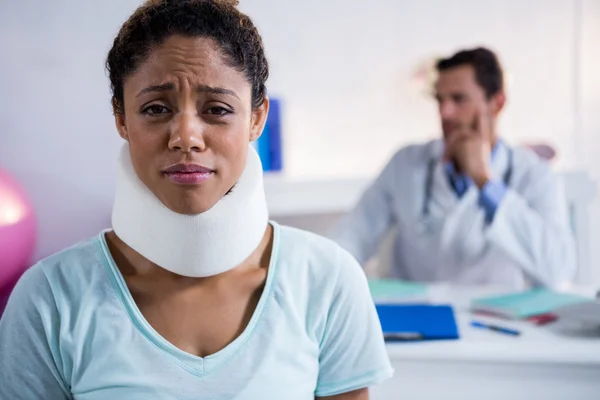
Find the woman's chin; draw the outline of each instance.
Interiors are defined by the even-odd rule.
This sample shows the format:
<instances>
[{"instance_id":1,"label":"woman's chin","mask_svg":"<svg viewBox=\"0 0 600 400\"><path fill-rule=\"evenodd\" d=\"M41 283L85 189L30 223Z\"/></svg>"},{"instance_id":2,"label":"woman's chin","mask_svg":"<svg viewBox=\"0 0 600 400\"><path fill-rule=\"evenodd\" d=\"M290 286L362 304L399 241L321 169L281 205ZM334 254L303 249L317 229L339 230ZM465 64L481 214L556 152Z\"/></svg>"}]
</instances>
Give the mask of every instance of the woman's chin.
<instances>
[{"instance_id":1,"label":"woman's chin","mask_svg":"<svg viewBox=\"0 0 600 400\"><path fill-rule=\"evenodd\" d=\"M195 215L203 213L211 209L218 201L218 199L212 200L208 198L210 196L197 196L201 198L194 196L184 196L173 199L168 199L162 203L172 211L179 214L188 215Z\"/></svg>"}]
</instances>

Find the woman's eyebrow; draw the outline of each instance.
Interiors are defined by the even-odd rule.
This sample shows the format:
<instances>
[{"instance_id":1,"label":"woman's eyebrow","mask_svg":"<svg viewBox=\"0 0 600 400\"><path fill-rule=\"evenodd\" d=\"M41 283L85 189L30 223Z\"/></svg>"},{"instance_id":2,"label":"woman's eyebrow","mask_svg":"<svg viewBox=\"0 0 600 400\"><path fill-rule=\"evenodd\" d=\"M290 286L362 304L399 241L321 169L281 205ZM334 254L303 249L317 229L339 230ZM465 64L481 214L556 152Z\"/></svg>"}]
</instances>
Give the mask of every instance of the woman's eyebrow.
<instances>
[{"instance_id":1,"label":"woman's eyebrow","mask_svg":"<svg viewBox=\"0 0 600 400\"><path fill-rule=\"evenodd\" d=\"M206 85L200 85L196 88L197 92L208 93L221 94L233 96L239 99L239 96L232 90L220 87L213 87Z\"/></svg>"},{"instance_id":2,"label":"woman's eyebrow","mask_svg":"<svg viewBox=\"0 0 600 400\"><path fill-rule=\"evenodd\" d=\"M139 97L145 94L153 92L162 92L171 91L175 90L175 85L172 83L165 83L167 84L158 85L154 85L143 89L138 93L136 97Z\"/></svg>"},{"instance_id":3,"label":"woman's eyebrow","mask_svg":"<svg viewBox=\"0 0 600 400\"><path fill-rule=\"evenodd\" d=\"M221 94L233 96L239 99L237 93L232 90L220 87L214 87L206 85L199 85L196 90L202 93L208 93ZM166 83L166 84L150 86L141 90L136 97L139 97L145 94L153 92L162 92L171 91L175 90L175 85L172 83Z\"/></svg>"}]
</instances>

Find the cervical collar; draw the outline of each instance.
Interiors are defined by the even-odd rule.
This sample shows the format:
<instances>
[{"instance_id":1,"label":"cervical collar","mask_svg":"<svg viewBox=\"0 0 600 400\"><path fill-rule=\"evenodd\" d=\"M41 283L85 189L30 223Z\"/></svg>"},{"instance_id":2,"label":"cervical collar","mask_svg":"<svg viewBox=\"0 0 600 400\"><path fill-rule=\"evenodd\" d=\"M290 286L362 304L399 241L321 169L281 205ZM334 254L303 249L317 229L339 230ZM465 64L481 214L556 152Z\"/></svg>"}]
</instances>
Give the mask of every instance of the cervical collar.
<instances>
[{"instance_id":1,"label":"cervical collar","mask_svg":"<svg viewBox=\"0 0 600 400\"><path fill-rule=\"evenodd\" d=\"M148 260L165 269L177 274L190 277L207 277L228 271L239 265L254 252L263 238L268 222L268 214L263 185L261 162L255 150L249 145L247 161L244 171L234 188L210 209L203 213L195 215L184 215L171 211L145 186L134 171L127 143L121 151L119 160L117 186L112 215L112 225L117 236L129 246Z\"/></svg>"}]
</instances>

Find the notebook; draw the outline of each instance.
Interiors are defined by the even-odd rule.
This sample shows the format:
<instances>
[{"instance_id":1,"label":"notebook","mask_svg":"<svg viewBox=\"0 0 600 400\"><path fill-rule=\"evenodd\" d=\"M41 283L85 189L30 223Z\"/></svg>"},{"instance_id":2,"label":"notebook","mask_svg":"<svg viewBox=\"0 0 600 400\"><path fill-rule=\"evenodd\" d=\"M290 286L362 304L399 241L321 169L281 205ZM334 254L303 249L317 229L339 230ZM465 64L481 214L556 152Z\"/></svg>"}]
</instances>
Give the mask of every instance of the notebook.
<instances>
[{"instance_id":1,"label":"notebook","mask_svg":"<svg viewBox=\"0 0 600 400\"><path fill-rule=\"evenodd\" d=\"M437 340L448 339L459 339L459 334L452 307L447 305L427 305L405 304L377 304L376 308L380 321L384 336L387 341Z\"/></svg>"},{"instance_id":2,"label":"notebook","mask_svg":"<svg viewBox=\"0 0 600 400\"><path fill-rule=\"evenodd\" d=\"M535 289L529 291L497 296L486 297L473 300L471 306L472 310L476 312L482 312L513 319L523 319L538 315L549 313L561 307L592 301L585 297L572 294L555 292L547 289Z\"/></svg>"},{"instance_id":3,"label":"notebook","mask_svg":"<svg viewBox=\"0 0 600 400\"><path fill-rule=\"evenodd\" d=\"M395 301L412 300L414 301L419 300L420 303L426 302L427 294L427 286L417 283L391 279L373 279L368 282L370 291L373 298L378 302L389 300Z\"/></svg>"}]
</instances>

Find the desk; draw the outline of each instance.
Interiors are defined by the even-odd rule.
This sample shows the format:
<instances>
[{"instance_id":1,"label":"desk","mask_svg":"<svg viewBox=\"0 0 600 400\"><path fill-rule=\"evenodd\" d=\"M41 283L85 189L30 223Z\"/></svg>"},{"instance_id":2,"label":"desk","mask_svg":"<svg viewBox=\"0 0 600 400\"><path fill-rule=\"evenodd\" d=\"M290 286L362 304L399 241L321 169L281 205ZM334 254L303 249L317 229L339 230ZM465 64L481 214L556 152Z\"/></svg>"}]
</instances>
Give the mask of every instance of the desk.
<instances>
[{"instance_id":1,"label":"desk","mask_svg":"<svg viewBox=\"0 0 600 400\"><path fill-rule=\"evenodd\" d=\"M461 340L388 344L387 349L396 373L393 378L371 390L371 398L375 400L394 399L500 399L504 400L527 399L573 399L600 399L600 337L588 338L562 336L551 330L551 325L544 328L517 321L508 321L476 316L477 320L491 322L520 330L522 336L514 337L471 327L470 323L475 317L467 310L472 298L506 292L501 289L436 286L430 289L429 298L433 303L453 303L461 336ZM582 290L588 295L594 292Z\"/></svg>"}]
</instances>

